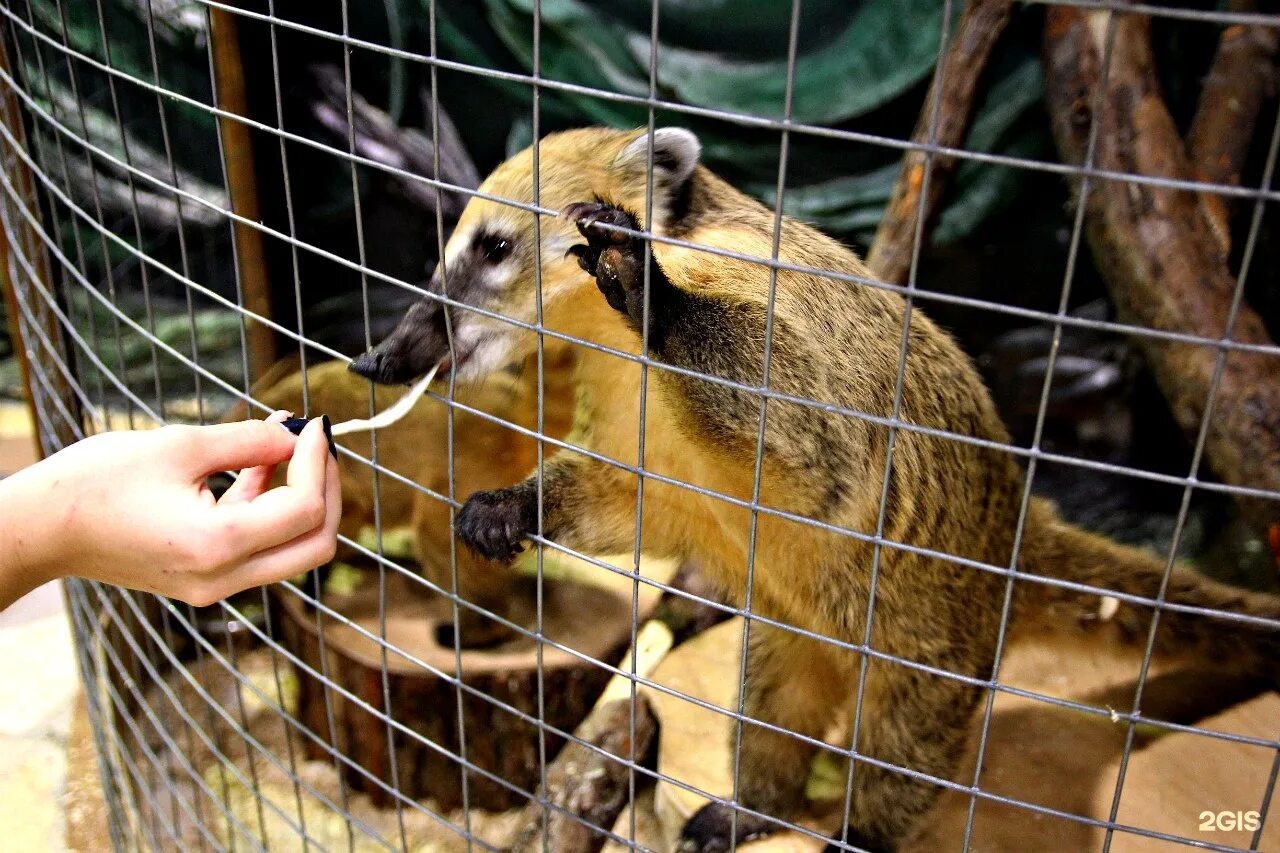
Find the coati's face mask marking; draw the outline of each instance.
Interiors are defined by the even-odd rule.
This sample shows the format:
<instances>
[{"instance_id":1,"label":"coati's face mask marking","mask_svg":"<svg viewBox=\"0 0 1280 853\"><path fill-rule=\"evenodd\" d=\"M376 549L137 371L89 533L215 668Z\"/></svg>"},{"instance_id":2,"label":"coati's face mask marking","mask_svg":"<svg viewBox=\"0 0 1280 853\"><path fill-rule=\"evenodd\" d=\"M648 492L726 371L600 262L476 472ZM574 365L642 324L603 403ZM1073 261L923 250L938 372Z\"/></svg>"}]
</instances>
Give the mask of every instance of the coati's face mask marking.
<instances>
[{"instance_id":1,"label":"coati's face mask marking","mask_svg":"<svg viewBox=\"0 0 1280 853\"><path fill-rule=\"evenodd\" d=\"M440 362L463 382L480 378L527 354L536 344L536 335L529 327L537 323L540 284L544 322L574 292L593 285L567 250L582 240L573 224L557 216L534 217L533 207L560 211L572 203L602 198L643 214L650 149L649 136L642 132L589 129L551 135L542 141L539 151L540 195L534 206L532 150L526 150L500 165L479 188L484 195L514 201L515 205L474 197L462 214L427 289L456 303L449 306L430 296L413 305L390 336L351 364L352 371L388 385L412 381ZM669 203L697 167L700 150L696 137L686 129L658 129L653 136L654 221L660 234L668 218Z\"/></svg>"}]
</instances>

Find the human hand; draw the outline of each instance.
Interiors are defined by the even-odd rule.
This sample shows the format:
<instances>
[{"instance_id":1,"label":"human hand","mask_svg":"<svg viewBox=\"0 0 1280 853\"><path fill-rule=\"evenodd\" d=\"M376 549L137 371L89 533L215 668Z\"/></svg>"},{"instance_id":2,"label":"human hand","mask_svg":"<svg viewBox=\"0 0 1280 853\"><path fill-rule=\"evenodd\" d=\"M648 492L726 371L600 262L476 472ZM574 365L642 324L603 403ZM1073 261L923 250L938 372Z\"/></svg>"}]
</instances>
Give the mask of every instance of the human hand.
<instances>
[{"instance_id":1,"label":"human hand","mask_svg":"<svg viewBox=\"0 0 1280 853\"><path fill-rule=\"evenodd\" d=\"M288 415L279 411L266 420L206 426L168 426L157 430L102 433L82 440L0 483L0 608L41 583L68 574L153 592L202 607L244 589L285 579L332 560L341 510L340 480L320 419L312 420L297 438L278 424ZM204 483L209 473L243 468L235 484L217 500ZM277 465L289 461L286 485L269 489Z\"/></svg>"}]
</instances>

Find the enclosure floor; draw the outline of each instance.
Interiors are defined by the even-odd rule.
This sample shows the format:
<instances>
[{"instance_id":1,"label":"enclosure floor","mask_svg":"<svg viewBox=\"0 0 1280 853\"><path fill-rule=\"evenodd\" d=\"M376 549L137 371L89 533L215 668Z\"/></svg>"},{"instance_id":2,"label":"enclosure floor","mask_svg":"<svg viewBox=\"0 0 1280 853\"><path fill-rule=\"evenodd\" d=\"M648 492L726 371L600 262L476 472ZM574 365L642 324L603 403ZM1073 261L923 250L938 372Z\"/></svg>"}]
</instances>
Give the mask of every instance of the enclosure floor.
<instances>
[{"instance_id":1,"label":"enclosure floor","mask_svg":"<svg viewBox=\"0 0 1280 853\"><path fill-rule=\"evenodd\" d=\"M0 827L4 827L6 849L28 851L65 850L66 846L67 752L71 713L78 689L71 635L59 584L50 584L33 592L0 615Z\"/></svg>"},{"instance_id":2,"label":"enclosure floor","mask_svg":"<svg viewBox=\"0 0 1280 853\"><path fill-rule=\"evenodd\" d=\"M0 401L0 479L19 470L35 461L35 447L31 431L29 414L24 404L14 401Z\"/></svg>"},{"instance_id":3,"label":"enclosure floor","mask_svg":"<svg viewBox=\"0 0 1280 853\"><path fill-rule=\"evenodd\" d=\"M68 743L73 710L79 691L71 634L60 585L55 583L40 588L0 613L0 825L5 831L5 850L48 851L67 850L68 782ZM20 403L0 402L0 479L36 461L27 409ZM70 786L79 790L85 786L78 784Z\"/></svg>"}]
</instances>

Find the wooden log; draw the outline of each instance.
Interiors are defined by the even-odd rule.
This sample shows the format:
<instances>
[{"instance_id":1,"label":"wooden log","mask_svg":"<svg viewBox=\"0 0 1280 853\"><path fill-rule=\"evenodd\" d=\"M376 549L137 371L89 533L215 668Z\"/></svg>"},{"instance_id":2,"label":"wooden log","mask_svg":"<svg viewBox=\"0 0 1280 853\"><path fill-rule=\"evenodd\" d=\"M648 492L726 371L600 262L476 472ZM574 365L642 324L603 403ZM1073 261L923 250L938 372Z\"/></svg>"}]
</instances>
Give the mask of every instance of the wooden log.
<instances>
[{"instance_id":1,"label":"wooden log","mask_svg":"<svg viewBox=\"0 0 1280 853\"><path fill-rule=\"evenodd\" d=\"M978 784L983 791L1057 810L1064 818L987 798L978 799L970 849L985 851L1095 850L1102 843L1103 829L1067 816L1106 820L1127 733L1127 722L1046 702L1041 695L1126 714L1132 710L1142 649L1119 645L1110 631L1070 624L1014 624L1001 669L1001 683L1020 692L996 695ZM1262 793L1275 751L1186 734L1156 736L1156 745L1177 740L1178 766L1173 774L1145 768L1126 781L1122 809L1129 825L1182 833L1197 816L1181 810L1190 793L1204 797L1204 808L1254 810ZM726 799L733 794L734 719L666 692L645 689L659 723L658 781L652 804L659 828L638 841L655 850L672 850L687 819L708 801L685 785ZM1141 707L1146 719L1195 725L1264 740L1274 738L1276 697L1261 683L1222 673L1181 668L1173 661L1155 659L1149 671ZM743 622L734 618L675 648L652 674L653 682L728 711L737 711ZM814 762L806 789L806 805L792 820L824 836L840 829L848 767L830 753ZM914 834L900 843L902 853L960 849L965 843L971 797L959 787L942 792ZM781 831L737 847L743 853L819 853L825 841L794 831ZM968 746L952 780L963 786L973 783L984 713L970 718ZM1205 719L1250 699L1262 705L1236 722ZM850 708L824 735L824 740L847 749ZM1139 847L1140 837L1127 833L1116 837L1117 849L1172 849L1166 841ZM1179 777L1178 770L1201 767L1219 787L1211 789ZM1139 763L1158 729L1143 724L1132 756ZM1185 833L1196 840L1215 841L1215 834ZM626 845L611 843L605 849L621 853Z\"/></svg>"},{"instance_id":2,"label":"wooden log","mask_svg":"<svg viewBox=\"0 0 1280 853\"><path fill-rule=\"evenodd\" d=\"M684 823L709 800L696 792L703 791L725 798L732 798L734 727L732 718L713 709L737 712L740 686L743 620L738 616L715 626L677 647L656 669L651 680L673 692L644 688L659 723L658 783L655 790L653 807L662 841L657 849L674 850ZM763 839L736 846L744 853L816 853L824 848L823 842L793 831L780 830ZM831 833L837 825L807 813L799 817L800 823L818 832ZM713 707L708 708L685 699L686 694Z\"/></svg>"},{"instance_id":3,"label":"wooden log","mask_svg":"<svg viewBox=\"0 0 1280 853\"><path fill-rule=\"evenodd\" d=\"M324 601L341 619L312 608L294 590L274 589L275 624L282 644L298 656L299 720L357 766L342 765L348 783L380 806L391 805L392 796L376 779L414 799L431 798L439 810L460 807L465 772L470 807L497 811L524 805L541 782L542 737L548 761L558 753L564 739L551 730L573 731L595 704L611 675L596 660L617 665L631 642L631 581L598 570L598 581L546 578L542 598L542 635L556 645L544 644L540 655L534 638L524 636L492 648L461 652L462 708L455 683L455 648L440 641L440 628L452 624L452 603L399 574L388 573L383 620L376 574L370 573L353 593L325 595ZM646 620L659 599L656 593L641 587L640 618ZM308 738L304 745L309 759L333 761L330 751ZM415 733L389 731L383 712ZM513 613L516 622L533 623L533 611ZM538 724L539 683L543 698L542 717L547 729ZM466 768L458 760L462 750L460 734L466 738ZM386 650L377 641L385 624ZM391 705L384 699L384 676Z\"/></svg>"},{"instance_id":4,"label":"wooden log","mask_svg":"<svg viewBox=\"0 0 1280 853\"><path fill-rule=\"evenodd\" d=\"M1276 55L1280 47L1280 29L1263 25L1231 25L1223 30L1211 69L1204 80L1196 112L1185 140L1194 177L1198 180L1228 186L1239 186L1242 171L1254 137L1255 122L1264 100L1274 95L1277 77ZM1200 197L1202 208L1225 257L1231 251L1229 197L1206 191ZM1235 0L1230 5L1234 11L1254 11L1253 0Z\"/></svg>"},{"instance_id":5,"label":"wooden log","mask_svg":"<svg viewBox=\"0 0 1280 853\"><path fill-rule=\"evenodd\" d=\"M1237 283L1225 266L1219 242L1202 211L1196 192L1098 177L1090 181L1086 207L1086 235L1121 321L1136 325L1216 340L1225 335L1242 344L1273 345L1259 315L1242 303L1231 329L1225 328ZM1065 162L1082 163L1094 119L1098 122L1094 163L1098 169L1143 176L1191 179L1192 167L1160 91L1150 47L1150 22L1145 16L1118 14L1109 75L1099 98L1101 60L1108 29L1107 12L1054 7L1046 12L1045 51L1047 97L1055 139ZM1265 352L1228 351L1213 410L1208 416L1207 459L1216 474L1229 484L1280 491L1280 358ZM1143 336L1137 338L1158 384L1183 430L1193 439L1199 431L1219 357L1218 347L1165 341ZM1280 522L1280 502L1239 496L1242 511L1261 531Z\"/></svg>"},{"instance_id":6,"label":"wooden log","mask_svg":"<svg viewBox=\"0 0 1280 853\"><path fill-rule=\"evenodd\" d=\"M574 853L599 850L609 837L594 828L609 828L628 805L628 767L579 743L570 743L548 770L543 798L564 810L545 809L540 801L525 806L523 822L512 850L527 853L545 849ZM692 564L683 564L667 585L678 592L664 592L654 611L654 618L637 634L636 675L647 678L674 646L728 619L726 612L679 592L715 599L714 593ZM636 696L634 748L631 738L630 678L614 676L594 709L574 734L577 738L622 759L647 762L656 744L657 721L643 692ZM618 667L625 672L630 672L630 655Z\"/></svg>"},{"instance_id":7,"label":"wooden log","mask_svg":"<svg viewBox=\"0 0 1280 853\"><path fill-rule=\"evenodd\" d=\"M601 848L607 839L606 833L630 799L629 768L623 761L646 762L656 744L657 723L643 694L637 695L634 705L634 741L632 737L632 710L630 678L615 674L592 711L574 733L577 739L603 750L605 755L578 742L569 743L546 771L546 784L538 792L548 805L534 800L525 807L523 827L512 848L513 853L533 853L546 849L564 853L593 853ZM658 621L649 622L638 632L634 657L636 675L647 678L672 645L674 637L669 627ZM625 672L631 671L631 654L618 667Z\"/></svg>"},{"instance_id":8,"label":"wooden log","mask_svg":"<svg viewBox=\"0 0 1280 853\"><path fill-rule=\"evenodd\" d=\"M1241 849L1280 850L1280 821L1275 821L1274 809L1263 825L1259 812L1262 797L1270 784L1274 750L1246 743L1205 737L1187 731L1166 734L1132 756L1128 765L1116 820L1121 824ZM1280 695L1271 690L1196 724L1204 729L1267 739L1274 737L1276 719L1280 719ZM1119 833L1113 848L1134 851L1169 851L1170 842ZM1115 785L1098 785L1092 805L1094 814L1109 814ZM1109 780L1118 775L1120 760L1112 756L1100 777ZM1260 837L1254 837L1259 824L1263 828Z\"/></svg>"},{"instance_id":9,"label":"wooden log","mask_svg":"<svg viewBox=\"0 0 1280 853\"><path fill-rule=\"evenodd\" d=\"M1012 8L1012 0L968 0L945 56L939 65L912 137L915 143L959 148L968 129L978 82L993 47L1004 30ZM938 154L931 157L924 151L912 149L903 157L903 165L868 255L868 265L882 281L905 285L909 275L918 222L924 234L936 215L939 203L958 164L957 157ZM927 189L924 180L927 168L929 177ZM937 107L936 126L934 121L935 103ZM921 194L926 193L921 207Z\"/></svg>"}]
</instances>

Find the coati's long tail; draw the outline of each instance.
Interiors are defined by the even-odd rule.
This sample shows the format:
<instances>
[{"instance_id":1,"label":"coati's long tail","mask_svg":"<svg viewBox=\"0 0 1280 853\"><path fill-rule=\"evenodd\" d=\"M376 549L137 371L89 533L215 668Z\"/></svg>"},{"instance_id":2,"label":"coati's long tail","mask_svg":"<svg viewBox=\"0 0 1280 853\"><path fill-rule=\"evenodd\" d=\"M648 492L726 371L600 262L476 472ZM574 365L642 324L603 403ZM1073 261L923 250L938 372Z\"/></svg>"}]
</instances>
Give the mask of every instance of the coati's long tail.
<instances>
[{"instance_id":1,"label":"coati's long tail","mask_svg":"<svg viewBox=\"0 0 1280 853\"><path fill-rule=\"evenodd\" d=\"M1154 652L1161 657L1271 677L1280 676L1280 596L1248 591L1211 580L1186 566L1174 566L1163 600L1170 604L1207 608L1269 620L1269 624L1165 608L1161 613ZM1147 599L1157 598L1166 563L1157 555L1092 534L1060 519L1047 504L1032 508L1019 561L1022 570ZM1048 610L1054 619L1074 619L1085 625L1110 623L1122 641L1146 646L1154 607L1035 582L1018 581L1020 609Z\"/></svg>"}]
</instances>

